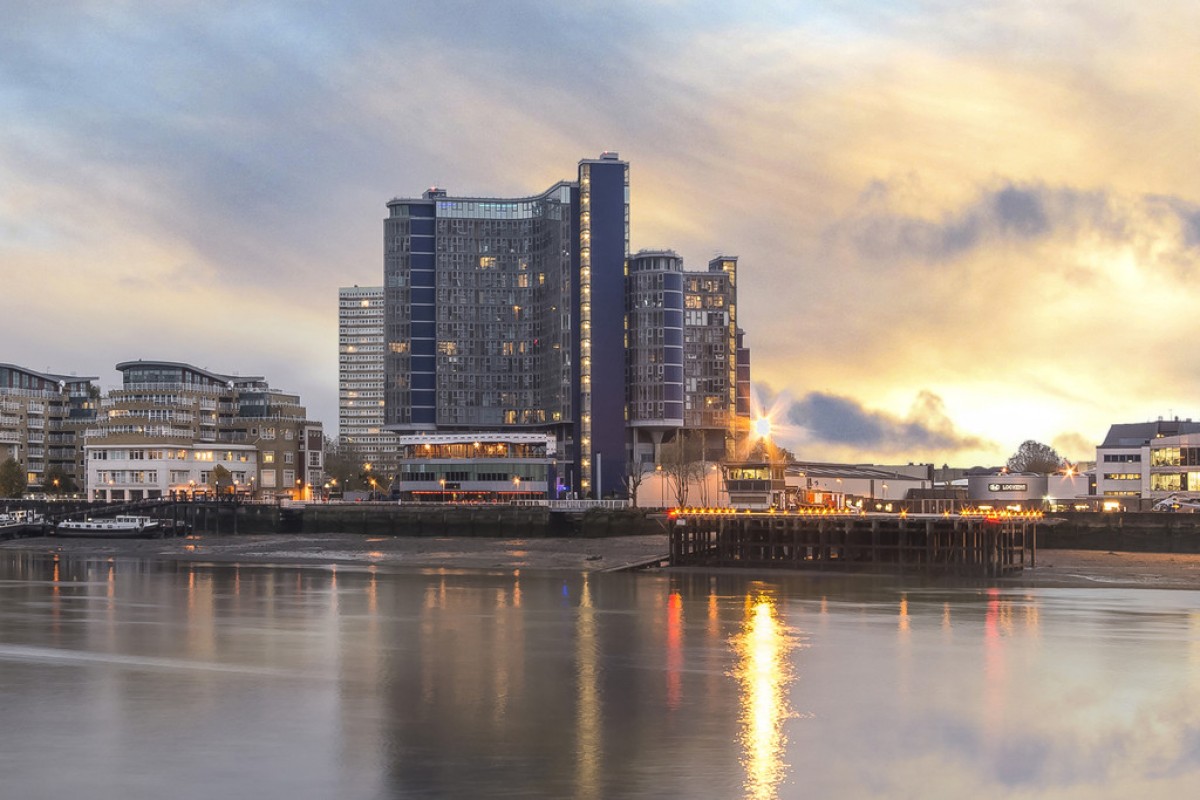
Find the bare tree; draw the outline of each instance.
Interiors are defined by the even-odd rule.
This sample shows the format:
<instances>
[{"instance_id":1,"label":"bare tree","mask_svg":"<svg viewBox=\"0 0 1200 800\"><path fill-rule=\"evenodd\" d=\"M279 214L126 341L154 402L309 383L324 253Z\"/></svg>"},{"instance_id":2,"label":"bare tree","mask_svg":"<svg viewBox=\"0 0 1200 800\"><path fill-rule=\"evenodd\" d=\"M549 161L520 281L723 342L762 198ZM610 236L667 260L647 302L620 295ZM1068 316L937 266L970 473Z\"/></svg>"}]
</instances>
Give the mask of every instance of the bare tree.
<instances>
[{"instance_id":1,"label":"bare tree","mask_svg":"<svg viewBox=\"0 0 1200 800\"><path fill-rule=\"evenodd\" d=\"M632 457L626 464L625 474L623 475L622 480L628 495L631 507L637 508L637 497L638 491L645 479L647 474L644 470L642 464Z\"/></svg>"},{"instance_id":2,"label":"bare tree","mask_svg":"<svg viewBox=\"0 0 1200 800\"><path fill-rule=\"evenodd\" d=\"M691 484L699 478L703 478L707 465L703 458L703 445L700 439L691 436L685 431L679 430L674 440L664 445L661 449L662 467L676 501L676 505L680 507L687 505Z\"/></svg>"},{"instance_id":3,"label":"bare tree","mask_svg":"<svg viewBox=\"0 0 1200 800\"><path fill-rule=\"evenodd\" d=\"M1064 460L1052 447L1033 440L1026 440L1008 460L1007 465L1008 470L1014 472L1028 472L1040 474L1047 474L1055 472L1064 466Z\"/></svg>"}]
</instances>

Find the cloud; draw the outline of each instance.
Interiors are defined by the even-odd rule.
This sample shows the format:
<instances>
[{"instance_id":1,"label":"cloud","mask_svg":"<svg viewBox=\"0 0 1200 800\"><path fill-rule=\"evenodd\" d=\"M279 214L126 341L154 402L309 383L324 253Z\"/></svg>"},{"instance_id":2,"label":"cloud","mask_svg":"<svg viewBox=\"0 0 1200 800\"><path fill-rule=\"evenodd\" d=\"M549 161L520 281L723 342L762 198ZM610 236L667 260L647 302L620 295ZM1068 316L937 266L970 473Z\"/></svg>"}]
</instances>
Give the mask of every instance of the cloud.
<instances>
[{"instance_id":1,"label":"cloud","mask_svg":"<svg viewBox=\"0 0 1200 800\"><path fill-rule=\"evenodd\" d=\"M1104 243L1111 247L1128 246L1138 254L1138 263L1149 270L1165 262L1193 272L1200 260L1200 206L1181 198L1150 195L1127 197L1100 190L1005 180L981 187L966 203L931 216L912 212L909 207L916 204L912 195L920 190L902 181L879 181L873 183L843 219L832 225L825 236L832 249L846 243L862 257L903 263L912 262L953 266L956 260L969 257L973 251L1000 248L1012 250L1052 240L1073 245Z\"/></svg>"},{"instance_id":2,"label":"cloud","mask_svg":"<svg viewBox=\"0 0 1200 800\"><path fill-rule=\"evenodd\" d=\"M787 423L798 430L810 452L814 446L830 445L838 448L850 448L862 455L901 456L908 458L946 457L950 454L977 450L994 446L983 438L959 432L948 415L942 399L929 391L921 391L915 399L907 415L903 418L881 411L869 409L853 398L822 392L810 392L800 400L782 403ZM759 387L765 393L770 394L769 388Z\"/></svg>"},{"instance_id":3,"label":"cloud","mask_svg":"<svg viewBox=\"0 0 1200 800\"><path fill-rule=\"evenodd\" d=\"M1095 459L1095 448L1100 442L1076 432L1066 432L1054 437L1051 441L1051 446L1062 456L1073 462L1078 461L1089 461Z\"/></svg>"},{"instance_id":4,"label":"cloud","mask_svg":"<svg viewBox=\"0 0 1200 800\"><path fill-rule=\"evenodd\" d=\"M155 315L162 357L204 352L215 328L225 332L243 366L212 364L220 370L290 375L298 352L315 378L297 387L332 428L336 413L336 342L328 339L337 285L381 282L384 202L436 182L462 194L524 195L571 176L576 159L614 148L632 162L632 245L674 247L695 269L718 249L742 256L739 314L754 352L755 375L792 388L819 387L832 398L869 398L880 438L902 440L912 398L926 388L955 409L956 429L1047 440L1064 429L1099 435L1115 415L1155 403L1137 418L1188 405L1200 392L1200 351L1181 350L1200 291L1192 289L1200 231L1194 144L1197 7L1172 0L1132 11L1119 1L1051 9L1006 0L965 10L955 4L736 4L705 2L440 2L125 4L65 0L13 9L0 38L0 258L26 302L0 329L16 341L42 318L82 319L103 307L111 350L82 349L66 328L27 343L16 361L108 364L140 354L115 351L141 339L124 321ZM1136 297L1154 297L1156 325L1124 325L1118 338L1095 335L1097 321L1123 312ZM1113 360L1133 365L1116 388L1106 370ZM1046 430L1007 430L1044 418Z\"/></svg>"}]
</instances>

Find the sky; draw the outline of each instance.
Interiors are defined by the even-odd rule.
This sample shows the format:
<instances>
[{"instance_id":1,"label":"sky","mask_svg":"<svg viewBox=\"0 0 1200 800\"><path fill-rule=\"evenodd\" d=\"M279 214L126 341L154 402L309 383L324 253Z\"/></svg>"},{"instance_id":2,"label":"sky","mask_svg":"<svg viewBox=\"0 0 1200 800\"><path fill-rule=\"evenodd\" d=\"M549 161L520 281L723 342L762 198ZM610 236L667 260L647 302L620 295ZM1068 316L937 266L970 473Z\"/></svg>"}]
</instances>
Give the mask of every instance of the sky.
<instances>
[{"instance_id":1,"label":"sky","mask_svg":"<svg viewBox=\"0 0 1200 800\"><path fill-rule=\"evenodd\" d=\"M459 195L525 196L575 175L577 161L614 149L631 164L632 249L672 247L696 270L717 252L739 255L739 319L752 349L754 394L775 419L775 436L805 461L999 465L1028 438L1050 444L1069 459L1090 459L1110 424L1200 415L1200 348L1190 346L1200 306L1200 92L1200 4L1180 1L812 2L525 2L91 2L0 0L0 328L6 361L49 372L97 376L105 389L119 383L115 363L140 358L185 361L223 373L264 376L276 387L296 392L331 434L337 425L337 287L382 284L385 203L435 184Z\"/></svg>"}]
</instances>

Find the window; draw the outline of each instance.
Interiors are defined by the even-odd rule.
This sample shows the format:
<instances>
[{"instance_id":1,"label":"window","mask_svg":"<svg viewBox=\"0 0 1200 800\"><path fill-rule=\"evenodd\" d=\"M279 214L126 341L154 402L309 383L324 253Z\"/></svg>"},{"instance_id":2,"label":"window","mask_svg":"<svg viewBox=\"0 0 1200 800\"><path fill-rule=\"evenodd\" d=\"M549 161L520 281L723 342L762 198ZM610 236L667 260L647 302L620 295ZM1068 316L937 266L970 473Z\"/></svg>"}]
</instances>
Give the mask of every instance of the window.
<instances>
[{"instance_id":1,"label":"window","mask_svg":"<svg viewBox=\"0 0 1200 800\"><path fill-rule=\"evenodd\" d=\"M271 464L275 463L275 451L264 451L262 455L263 457L263 464Z\"/></svg>"},{"instance_id":2,"label":"window","mask_svg":"<svg viewBox=\"0 0 1200 800\"><path fill-rule=\"evenodd\" d=\"M1156 473L1151 475L1151 491L1181 491L1183 488L1183 475L1176 473L1171 474L1161 473Z\"/></svg>"},{"instance_id":3,"label":"window","mask_svg":"<svg viewBox=\"0 0 1200 800\"><path fill-rule=\"evenodd\" d=\"M1179 466L1181 463L1181 455L1180 448L1176 447L1165 447L1152 450L1151 455L1151 466Z\"/></svg>"}]
</instances>

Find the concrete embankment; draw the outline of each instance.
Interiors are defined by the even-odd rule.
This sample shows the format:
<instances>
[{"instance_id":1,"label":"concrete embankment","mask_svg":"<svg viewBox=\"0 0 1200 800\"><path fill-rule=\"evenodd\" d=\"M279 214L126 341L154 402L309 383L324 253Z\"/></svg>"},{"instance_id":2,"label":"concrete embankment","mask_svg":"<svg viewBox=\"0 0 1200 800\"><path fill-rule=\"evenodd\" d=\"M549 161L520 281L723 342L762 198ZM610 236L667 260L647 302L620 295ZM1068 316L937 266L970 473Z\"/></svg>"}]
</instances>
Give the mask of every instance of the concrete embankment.
<instances>
[{"instance_id":1,"label":"concrete embankment","mask_svg":"<svg viewBox=\"0 0 1200 800\"><path fill-rule=\"evenodd\" d=\"M349 533L427 537L594 537L657 534L665 532L659 522L640 509L624 510L594 509L582 514L553 512L541 507L443 505L353 504L314 504L303 506L197 504L179 504L163 512L164 516L188 522L196 532L228 534L287 533Z\"/></svg>"},{"instance_id":2,"label":"concrete embankment","mask_svg":"<svg viewBox=\"0 0 1200 800\"><path fill-rule=\"evenodd\" d=\"M1200 514L1151 512L1111 513L1080 512L1048 515L1046 523L1038 526L1038 549L1068 549L1171 553L1200 553Z\"/></svg>"}]
</instances>

